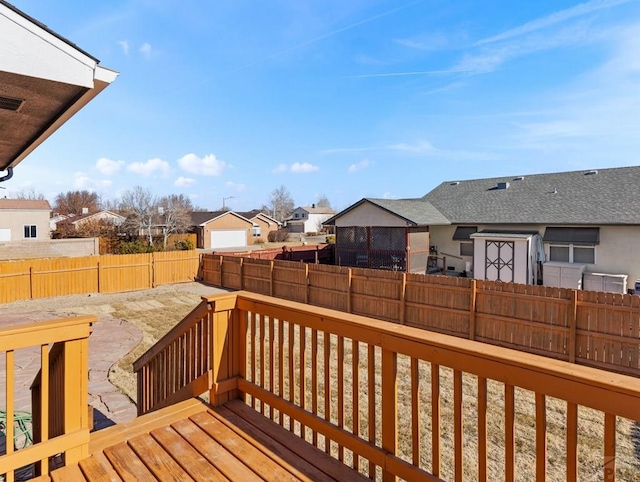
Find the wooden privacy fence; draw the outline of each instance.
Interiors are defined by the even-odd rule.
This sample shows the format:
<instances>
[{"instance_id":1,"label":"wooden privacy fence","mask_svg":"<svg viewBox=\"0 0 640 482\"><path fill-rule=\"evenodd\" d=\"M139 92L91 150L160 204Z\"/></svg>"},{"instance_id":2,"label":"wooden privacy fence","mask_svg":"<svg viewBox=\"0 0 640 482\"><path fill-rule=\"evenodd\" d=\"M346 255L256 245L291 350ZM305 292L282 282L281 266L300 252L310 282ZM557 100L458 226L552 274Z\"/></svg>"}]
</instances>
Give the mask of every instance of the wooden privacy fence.
<instances>
[{"instance_id":1,"label":"wooden privacy fence","mask_svg":"<svg viewBox=\"0 0 640 482\"><path fill-rule=\"evenodd\" d=\"M192 281L196 278L199 264L199 254L195 251L170 251L156 253L121 255L107 255L73 258L40 259L19 261L0 261L0 303L7 303L19 300L78 294L101 293L112 293L152 288L164 284Z\"/></svg>"},{"instance_id":2,"label":"wooden privacy fence","mask_svg":"<svg viewBox=\"0 0 640 482\"><path fill-rule=\"evenodd\" d=\"M240 289L384 320L542 355L574 363L596 367L640 377L640 296L596 292L439 276L403 273L377 270L209 255L203 255L201 267L202 281L223 288Z\"/></svg>"},{"instance_id":3,"label":"wooden privacy fence","mask_svg":"<svg viewBox=\"0 0 640 482\"><path fill-rule=\"evenodd\" d=\"M207 392L213 405L226 404L232 408L236 398L301 438L301 443L287 447L304 458L310 443L374 480L394 481L399 479L422 481L451 480L578 480L593 477L604 481L629 480L636 474L634 449L624 449L630 424L640 419L640 380L466 340L409 327L399 330L391 323L242 291L204 298L201 304L133 365L138 377L138 409L141 414ZM581 432L587 419L589 423L588 433Z\"/></svg>"}]
</instances>

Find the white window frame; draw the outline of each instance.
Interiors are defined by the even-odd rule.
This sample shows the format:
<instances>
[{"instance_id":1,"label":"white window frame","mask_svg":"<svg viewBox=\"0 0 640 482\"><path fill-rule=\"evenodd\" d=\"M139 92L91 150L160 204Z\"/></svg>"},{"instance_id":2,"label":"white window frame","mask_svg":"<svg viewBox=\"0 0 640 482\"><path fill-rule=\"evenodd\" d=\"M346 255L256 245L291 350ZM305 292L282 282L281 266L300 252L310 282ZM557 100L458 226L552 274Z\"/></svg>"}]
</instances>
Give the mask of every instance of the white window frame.
<instances>
[{"instance_id":1,"label":"white window frame","mask_svg":"<svg viewBox=\"0 0 640 482\"><path fill-rule=\"evenodd\" d=\"M38 235L38 232L37 225L33 224L28 224L30 225L24 225L23 228L23 235L24 239L37 239ZM29 229L29 236L25 236L25 231L28 227ZM34 231L35 229L35 236L31 236L31 232Z\"/></svg>"},{"instance_id":2,"label":"white window frame","mask_svg":"<svg viewBox=\"0 0 640 482\"><path fill-rule=\"evenodd\" d=\"M252 233L254 237L258 237L261 236L261 228L259 225L255 224L254 224L252 228Z\"/></svg>"},{"instance_id":3,"label":"white window frame","mask_svg":"<svg viewBox=\"0 0 640 482\"><path fill-rule=\"evenodd\" d=\"M569 263L576 263L574 260L574 248L589 248L593 249L594 255L593 257L595 262L591 263L585 263L581 262L578 264L597 264L597 252L596 245L567 244L559 243L554 243L549 245L549 261L555 261L551 259L551 248L554 247L569 248Z\"/></svg>"}]
</instances>

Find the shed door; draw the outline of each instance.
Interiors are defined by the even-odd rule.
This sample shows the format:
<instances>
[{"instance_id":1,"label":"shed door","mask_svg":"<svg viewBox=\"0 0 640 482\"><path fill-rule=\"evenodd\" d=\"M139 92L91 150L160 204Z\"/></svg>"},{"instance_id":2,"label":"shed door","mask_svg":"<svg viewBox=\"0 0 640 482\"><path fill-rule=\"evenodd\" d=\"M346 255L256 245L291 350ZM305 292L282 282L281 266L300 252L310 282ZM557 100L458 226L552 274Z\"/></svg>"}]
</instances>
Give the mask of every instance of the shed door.
<instances>
[{"instance_id":1,"label":"shed door","mask_svg":"<svg viewBox=\"0 0 640 482\"><path fill-rule=\"evenodd\" d=\"M485 278L489 280L496 280L506 282L514 282L514 241L508 241L486 240L486 246L485 269Z\"/></svg>"},{"instance_id":2,"label":"shed door","mask_svg":"<svg viewBox=\"0 0 640 482\"><path fill-rule=\"evenodd\" d=\"M211 249L235 247L243 247L247 245L247 230L211 230Z\"/></svg>"},{"instance_id":3,"label":"shed door","mask_svg":"<svg viewBox=\"0 0 640 482\"><path fill-rule=\"evenodd\" d=\"M11 229L9 228L0 228L0 241L11 241Z\"/></svg>"}]
</instances>

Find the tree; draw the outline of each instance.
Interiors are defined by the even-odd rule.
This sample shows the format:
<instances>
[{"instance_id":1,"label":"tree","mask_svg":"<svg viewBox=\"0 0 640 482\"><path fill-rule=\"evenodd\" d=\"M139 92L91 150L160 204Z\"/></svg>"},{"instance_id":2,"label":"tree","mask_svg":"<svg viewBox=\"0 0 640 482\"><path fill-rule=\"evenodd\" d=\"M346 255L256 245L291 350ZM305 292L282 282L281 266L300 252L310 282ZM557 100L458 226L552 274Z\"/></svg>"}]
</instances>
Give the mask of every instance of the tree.
<instances>
[{"instance_id":1,"label":"tree","mask_svg":"<svg viewBox=\"0 0 640 482\"><path fill-rule=\"evenodd\" d=\"M262 207L262 211L277 220L282 222L292 214L294 207L294 202L287 188L283 185L273 191L270 196L268 204Z\"/></svg>"},{"instance_id":2,"label":"tree","mask_svg":"<svg viewBox=\"0 0 640 482\"><path fill-rule=\"evenodd\" d=\"M158 204L157 200L149 190L137 185L132 189L124 192L121 197L120 204L120 210L127 217L123 225L124 229L135 234L146 233L149 246L153 246L152 229L158 213Z\"/></svg>"},{"instance_id":3,"label":"tree","mask_svg":"<svg viewBox=\"0 0 640 482\"><path fill-rule=\"evenodd\" d=\"M191 218L191 214L193 207L191 200L182 194L173 194L160 198L158 205L158 212L163 234L163 245L166 250L167 240L170 235L176 233L183 233L188 231L192 225Z\"/></svg>"},{"instance_id":4,"label":"tree","mask_svg":"<svg viewBox=\"0 0 640 482\"><path fill-rule=\"evenodd\" d=\"M33 200L46 200L45 196L41 193L37 193L33 188L24 188L14 194L14 199Z\"/></svg>"},{"instance_id":5,"label":"tree","mask_svg":"<svg viewBox=\"0 0 640 482\"><path fill-rule=\"evenodd\" d=\"M327 196L323 194L322 193L319 197L317 202L315 203L317 207L327 208L331 209L331 205L329 200Z\"/></svg>"},{"instance_id":6,"label":"tree","mask_svg":"<svg viewBox=\"0 0 640 482\"><path fill-rule=\"evenodd\" d=\"M61 214L70 214L79 215L83 214L83 209L87 209L89 213L94 213L100 211L101 207L100 199L97 193L84 190L76 190L58 194L55 199L53 208L54 212Z\"/></svg>"}]
</instances>

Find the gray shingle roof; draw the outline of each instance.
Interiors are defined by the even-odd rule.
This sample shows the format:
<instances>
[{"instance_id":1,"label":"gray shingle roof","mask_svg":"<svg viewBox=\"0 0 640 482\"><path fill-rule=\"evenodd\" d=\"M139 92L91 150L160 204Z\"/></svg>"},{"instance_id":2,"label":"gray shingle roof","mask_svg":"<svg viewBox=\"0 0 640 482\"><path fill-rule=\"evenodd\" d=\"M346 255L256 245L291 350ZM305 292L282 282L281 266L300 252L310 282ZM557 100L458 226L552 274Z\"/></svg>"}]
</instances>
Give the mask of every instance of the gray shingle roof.
<instances>
[{"instance_id":1,"label":"gray shingle roof","mask_svg":"<svg viewBox=\"0 0 640 482\"><path fill-rule=\"evenodd\" d=\"M446 225L451 224L449 220L442 215L431 203L422 199L387 199L365 198L365 200L370 202L400 216L417 225Z\"/></svg>"},{"instance_id":2,"label":"gray shingle roof","mask_svg":"<svg viewBox=\"0 0 640 482\"><path fill-rule=\"evenodd\" d=\"M541 224L640 224L640 167L625 167L598 170L593 174L586 174L593 171L577 171L523 176L521 180L515 176L443 183L422 198L430 203L453 224L481 223L486 224L524 223ZM508 189L497 189L498 183L509 183Z\"/></svg>"},{"instance_id":3,"label":"gray shingle roof","mask_svg":"<svg viewBox=\"0 0 640 482\"><path fill-rule=\"evenodd\" d=\"M205 223L226 213L228 211L210 211L206 212L202 211L195 211L191 213L192 225L196 226Z\"/></svg>"}]
</instances>

